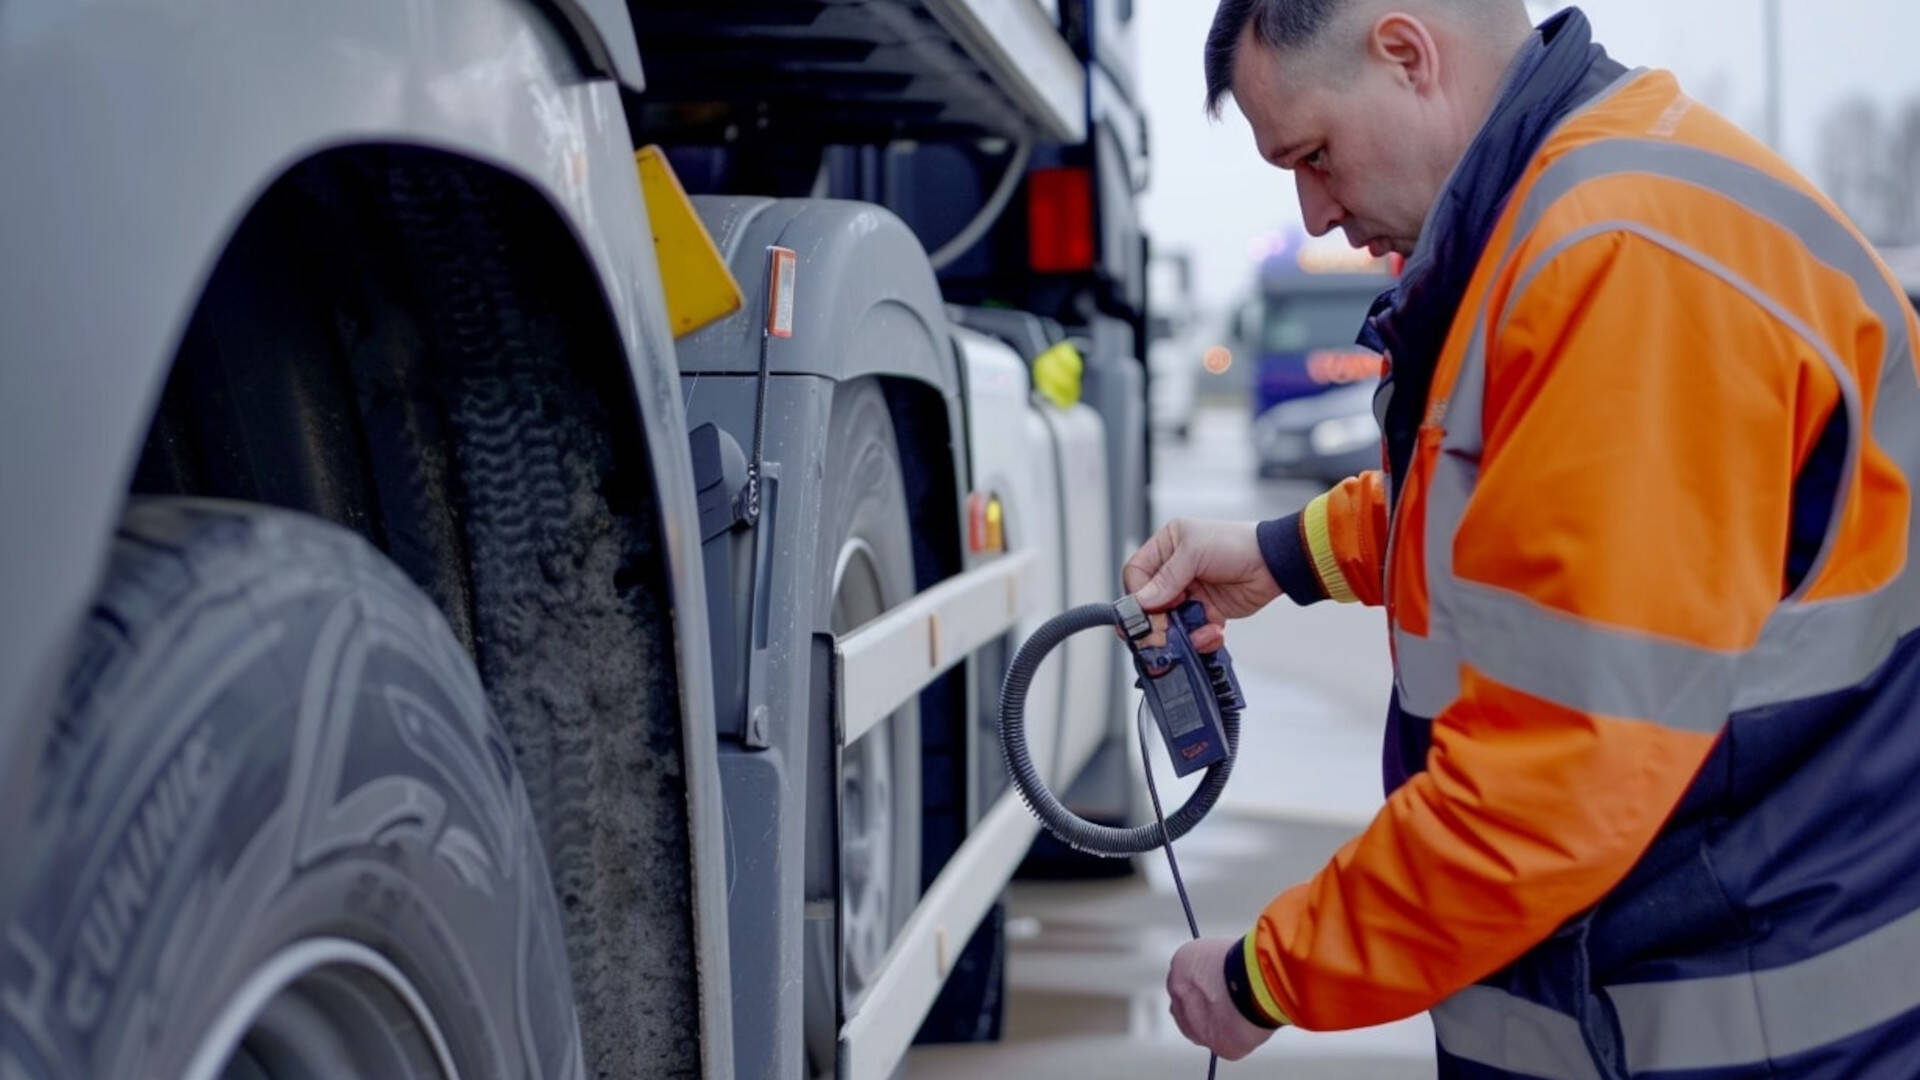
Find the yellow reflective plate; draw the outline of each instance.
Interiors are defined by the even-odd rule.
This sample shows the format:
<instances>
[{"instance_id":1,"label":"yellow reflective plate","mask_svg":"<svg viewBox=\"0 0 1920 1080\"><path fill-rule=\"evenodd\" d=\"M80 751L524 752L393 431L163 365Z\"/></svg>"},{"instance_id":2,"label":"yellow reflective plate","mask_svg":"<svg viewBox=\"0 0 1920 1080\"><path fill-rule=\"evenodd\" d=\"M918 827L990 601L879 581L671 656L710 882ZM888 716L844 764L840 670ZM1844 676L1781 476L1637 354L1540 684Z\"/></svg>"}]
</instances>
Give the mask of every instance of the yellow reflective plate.
<instances>
[{"instance_id":1,"label":"yellow reflective plate","mask_svg":"<svg viewBox=\"0 0 1920 1080\"><path fill-rule=\"evenodd\" d=\"M637 151L635 157L663 281L670 324L676 339L728 316L742 308L744 295L659 147L648 146Z\"/></svg>"}]
</instances>

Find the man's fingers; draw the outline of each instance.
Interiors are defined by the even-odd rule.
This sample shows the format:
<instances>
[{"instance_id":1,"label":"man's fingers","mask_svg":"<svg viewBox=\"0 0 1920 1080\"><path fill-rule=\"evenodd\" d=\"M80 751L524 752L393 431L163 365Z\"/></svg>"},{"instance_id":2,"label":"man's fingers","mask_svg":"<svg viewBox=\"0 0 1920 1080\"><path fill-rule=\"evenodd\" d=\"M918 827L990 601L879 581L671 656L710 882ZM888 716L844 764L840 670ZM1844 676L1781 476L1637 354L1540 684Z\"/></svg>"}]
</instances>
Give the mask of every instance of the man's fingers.
<instances>
[{"instance_id":1,"label":"man's fingers","mask_svg":"<svg viewBox=\"0 0 1920 1080\"><path fill-rule=\"evenodd\" d=\"M1130 593L1134 593L1146 585L1165 562L1175 545L1168 543L1167 528L1157 532L1128 559L1122 570L1122 586Z\"/></svg>"},{"instance_id":2,"label":"man's fingers","mask_svg":"<svg viewBox=\"0 0 1920 1080\"><path fill-rule=\"evenodd\" d=\"M1189 1006L1181 999L1176 997L1170 1007L1170 1011L1181 1034L1196 1045L1206 1045L1206 1034L1201 1023L1201 1014Z\"/></svg>"},{"instance_id":3,"label":"man's fingers","mask_svg":"<svg viewBox=\"0 0 1920 1080\"><path fill-rule=\"evenodd\" d=\"M1125 590L1135 597L1147 612L1160 612L1174 606L1180 599L1189 580L1176 563L1168 563L1153 574L1143 579L1130 574Z\"/></svg>"},{"instance_id":4,"label":"man's fingers","mask_svg":"<svg viewBox=\"0 0 1920 1080\"><path fill-rule=\"evenodd\" d=\"M1187 1018L1187 1012L1181 999L1178 995L1170 992L1169 1005L1169 1012L1181 1034L1191 1040L1193 1036L1190 1030Z\"/></svg>"},{"instance_id":5,"label":"man's fingers","mask_svg":"<svg viewBox=\"0 0 1920 1080\"><path fill-rule=\"evenodd\" d=\"M1181 602L1185 597L1194 577L1192 557L1185 553L1176 553L1139 587L1130 586L1129 591L1146 611L1155 613L1167 611Z\"/></svg>"},{"instance_id":6,"label":"man's fingers","mask_svg":"<svg viewBox=\"0 0 1920 1080\"><path fill-rule=\"evenodd\" d=\"M1123 588L1130 594L1136 593L1152 579L1154 571L1158 565L1158 560L1154 560L1154 565L1148 566L1148 552L1144 549L1137 553L1123 566L1122 575Z\"/></svg>"},{"instance_id":7,"label":"man's fingers","mask_svg":"<svg viewBox=\"0 0 1920 1080\"><path fill-rule=\"evenodd\" d=\"M1123 586L1149 611L1165 610L1178 602L1192 578L1193 556L1181 546L1181 523L1175 522L1163 528L1129 560L1123 569Z\"/></svg>"},{"instance_id":8,"label":"man's fingers","mask_svg":"<svg viewBox=\"0 0 1920 1080\"><path fill-rule=\"evenodd\" d=\"M1203 653L1213 653L1225 645L1225 635L1222 628L1209 624L1191 632L1190 637L1196 649Z\"/></svg>"}]
</instances>

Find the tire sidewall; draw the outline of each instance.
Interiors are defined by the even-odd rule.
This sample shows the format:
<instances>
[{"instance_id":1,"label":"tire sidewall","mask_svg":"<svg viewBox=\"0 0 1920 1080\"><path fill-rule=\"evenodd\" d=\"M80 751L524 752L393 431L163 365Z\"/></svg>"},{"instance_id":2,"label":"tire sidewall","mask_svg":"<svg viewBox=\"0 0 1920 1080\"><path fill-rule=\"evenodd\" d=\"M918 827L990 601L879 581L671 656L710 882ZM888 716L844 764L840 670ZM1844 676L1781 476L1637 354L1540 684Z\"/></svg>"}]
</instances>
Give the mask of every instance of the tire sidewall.
<instances>
[{"instance_id":1,"label":"tire sidewall","mask_svg":"<svg viewBox=\"0 0 1920 1080\"><path fill-rule=\"evenodd\" d=\"M555 1076L578 1068L579 1046L556 911L524 795L473 669L432 605L378 554L350 534L296 515L218 504L156 499L131 509L90 627L97 669L69 682L60 733L42 752L28 832L42 840L28 861L25 893L6 915L4 1043L32 1076L173 1077L189 1063L214 1018L267 959L295 943L330 936L364 944L391 962L420 994L464 1076Z\"/></svg>"},{"instance_id":2,"label":"tire sidewall","mask_svg":"<svg viewBox=\"0 0 1920 1080\"><path fill-rule=\"evenodd\" d=\"M890 608L911 598L916 593L910 520L896 439L884 395L870 382L843 385L836 394L831 421L817 565L823 574L817 593L823 600L817 624L824 630L830 627L835 566L841 550L850 539L863 540L871 550ZM912 828L896 829L891 930L897 933L917 902L919 891L918 829L920 746L917 701L893 716L891 728L895 807L913 810ZM905 820L896 812L896 824Z\"/></svg>"},{"instance_id":3,"label":"tire sidewall","mask_svg":"<svg viewBox=\"0 0 1920 1080\"><path fill-rule=\"evenodd\" d=\"M910 518L898 449L885 396L874 382L853 382L837 387L829 421L816 558L817 631L831 631L835 572L841 552L849 540L858 539L869 547L889 608L911 598L916 591ZM911 702L890 718L894 837L889 910L889 937L897 936L917 904L920 892L921 800L921 742L917 702ZM831 994L834 987L818 983L827 971L837 977L839 956L814 957L809 994ZM826 1052L829 1033L809 1031L809 1056L817 1059ZM813 940L807 946L817 954L832 950L838 942ZM840 780L836 769L834 789L825 796L838 802ZM815 737L831 738L831 732L814 732Z\"/></svg>"}]
</instances>

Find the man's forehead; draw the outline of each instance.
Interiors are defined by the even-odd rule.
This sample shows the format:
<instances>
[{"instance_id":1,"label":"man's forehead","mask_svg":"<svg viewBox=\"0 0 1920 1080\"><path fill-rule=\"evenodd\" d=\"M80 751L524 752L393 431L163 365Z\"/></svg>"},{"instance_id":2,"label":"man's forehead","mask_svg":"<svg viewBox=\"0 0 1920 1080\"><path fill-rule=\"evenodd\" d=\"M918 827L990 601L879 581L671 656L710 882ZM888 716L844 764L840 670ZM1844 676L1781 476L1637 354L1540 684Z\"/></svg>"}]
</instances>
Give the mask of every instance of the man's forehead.
<instances>
[{"instance_id":1,"label":"man's forehead","mask_svg":"<svg viewBox=\"0 0 1920 1080\"><path fill-rule=\"evenodd\" d=\"M1334 56L1338 46L1324 39L1300 46L1280 47L1258 40L1250 24L1242 33L1240 44L1235 53L1230 87L1235 95L1257 95L1290 107L1312 96L1312 92L1322 86L1337 81L1337 68L1346 58Z\"/></svg>"},{"instance_id":2,"label":"man's forehead","mask_svg":"<svg viewBox=\"0 0 1920 1080\"><path fill-rule=\"evenodd\" d=\"M1263 153L1269 153L1282 147L1310 122L1315 99L1313 74L1298 54L1283 52L1249 37L1236 55L1231 89L1234 100L1261 140Z\"/></svg>"}]
</instances>

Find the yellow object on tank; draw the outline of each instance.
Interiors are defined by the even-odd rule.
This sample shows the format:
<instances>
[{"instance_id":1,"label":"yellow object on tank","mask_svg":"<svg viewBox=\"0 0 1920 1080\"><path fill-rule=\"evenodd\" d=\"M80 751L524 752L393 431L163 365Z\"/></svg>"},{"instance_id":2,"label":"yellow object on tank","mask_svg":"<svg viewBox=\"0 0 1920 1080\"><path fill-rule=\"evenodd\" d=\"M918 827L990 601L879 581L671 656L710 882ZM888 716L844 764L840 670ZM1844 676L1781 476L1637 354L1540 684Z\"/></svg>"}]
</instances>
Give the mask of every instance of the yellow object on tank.
<instances>
[{"instance_id":1,"label":"yellow object on tank","mask_svg":"<svg viewBox=\"0 0 1920 1080\"><path fill-rule=\"evenodd\" d=\"M1033 363L1032 371L1035 388L1058 408L1067 409L1081 399L1084 359L1075 347L1067 342L1061 342L1040 354Z\"/></svg>"}]
</instances>

